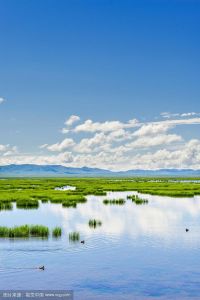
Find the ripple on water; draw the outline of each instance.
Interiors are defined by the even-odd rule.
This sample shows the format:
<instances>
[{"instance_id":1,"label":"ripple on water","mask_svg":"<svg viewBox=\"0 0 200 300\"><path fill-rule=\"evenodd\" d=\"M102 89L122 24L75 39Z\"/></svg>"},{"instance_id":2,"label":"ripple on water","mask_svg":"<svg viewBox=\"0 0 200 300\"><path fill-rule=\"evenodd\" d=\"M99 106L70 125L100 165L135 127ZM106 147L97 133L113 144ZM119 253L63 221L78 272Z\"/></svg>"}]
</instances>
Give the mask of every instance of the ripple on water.
<instances>
[{"instance_id":1,"label":"ripple on water","mask_svg":"<svg viewBox=\"0 0 200 300\"><path fill-rule=\"evenodd\" d=\"M94 234L93 236L87 235L84 238L85 243L83 244L82 245L80 241L76 242L69 242L69 243L66 250L73 253L75 252L79 252L91 250L98 251L98 249L101 251L106 249L112 249L112 246L118 246L119 237L117 235L111 234L103 236L102 235Z\"/></svg>"}]
</instances>

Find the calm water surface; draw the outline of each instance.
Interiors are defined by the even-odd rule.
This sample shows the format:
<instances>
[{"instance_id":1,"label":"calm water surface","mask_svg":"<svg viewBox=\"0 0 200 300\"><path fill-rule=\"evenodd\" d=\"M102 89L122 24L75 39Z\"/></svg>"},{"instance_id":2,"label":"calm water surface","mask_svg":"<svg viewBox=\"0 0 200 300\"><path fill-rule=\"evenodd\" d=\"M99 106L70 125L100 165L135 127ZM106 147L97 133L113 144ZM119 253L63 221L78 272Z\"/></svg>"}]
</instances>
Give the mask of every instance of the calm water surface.
<instances>
[{"instance_id":1,"label":"calm water surface","mask_svg":"<svg viewBox=\"0 0 200 300\"><path fill-rule=\"evenodd\" d=\"M145 195L140 195L144 198L149 200L149 204L138 206L127 199L125 206L111 205L103 205L103 198L125 198L135 192L110 192L107 197L97 196L88 196L87 204L78 204L77 208L64 208L59 204L41 203L38 210L21 210L16 208L12 211L0 211L0 225L12 226L26 224L42 224L50 227L63 226L63 237L57 240L50 238L46 240L35 239L25 240L0 240L0 289L70 289L74 290L75 299L163 299L199 299L200 293L200 197L188 198L175 198ZM79 231L82 239L86 241L85 245L78 243L69 243L68 234L73 231ZM102 226L95 229L89 227L88 222L92 217L102 221ZM32 268L45 264L46 270L40 271ZM185 232L186 226L191 231Z\"/></svg>"}]
</instances>

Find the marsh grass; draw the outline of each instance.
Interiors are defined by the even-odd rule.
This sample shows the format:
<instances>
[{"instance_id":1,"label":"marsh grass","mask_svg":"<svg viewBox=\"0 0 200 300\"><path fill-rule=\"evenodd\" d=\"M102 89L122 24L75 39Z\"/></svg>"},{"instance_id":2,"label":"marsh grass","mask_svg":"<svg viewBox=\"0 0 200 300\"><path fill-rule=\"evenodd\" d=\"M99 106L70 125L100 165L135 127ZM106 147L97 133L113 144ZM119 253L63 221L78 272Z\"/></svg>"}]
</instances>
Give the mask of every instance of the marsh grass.
<instances>
[{"instance_id":1,"label":"marsh grass","mask_svg":"<svg viewBox=\"0 0 200 300\"><path fill-rule=\"evenodd\" d=\"M33 200L28 199L30 200L17 200L16 205L17 208L24 209L37 209L39 207L39 203L38 200L32 199Z\"/></svg>"},{"instance_id":2,"label":"marsh grass","mask_svg":"<svg viewBox=\"0 0 200 300\"><path fill-rule=\"evenodd\" d=\"M137 195L130 195L132 196L127 196L127 199L131 199L132 201L133 202L137 205L148 204L148 200L147 199L143 199L141 198Z\"/></svg>"},{"instance_id":3,"label":"marsh grass","mask_svg":"<svg viewBox=\"0 0 200 300\"><path fill-rule=\"evenodd\" d=\"M174 197L193 197L196 195L200 195L200 182L191 182L193 180L199 180L199 178L185 178L183 183L179 181L183 178L157 177L153 178L137 177L127 178L8 178L5 180L0 180L0 209L10 209L13 202L16 202L17 208L31 209L32 208L38 208L39 204L38 201L46 202L59 203L63 204L63 207L76 207L77 204L87 202L85 195L106 195L107 191L135 191L139 193L154 195ZM53 190L59 186L67 186L67 185L76 187L76 191L59 191ZM105 200L104 204L124 204L124 200L120 201ZM136 199L133 203L140 204L141 201ZM187 183L187 179L191 180ZM6 205L3 205L6 203L11 203Z\"/></svg>"},{"instance_id":4,"label":"marsh grass","mask_svg":"<svg viewBox=\"0 0 200 300\"><path fill-rule=\"evenodd\" d=\"M55 204L59 204L63 202L63 198L60 198L53 196L52 197L50 200L51 203Z\"/></svg>"},{"instance_id":5,"label":"marsh grass","mask_svg":"<svg viewBox=\"0 0 200 300\"><path fill-rule=\"evenodd\" d=\"M12 203L9 202L5 203L1 203L0 201L0 211L3 210L12 210L13 208L13 207Z\"/></svg>"},{"instance_id":6,"label":"marsh grass","mask_svg":"<svg viewBox=\"0 0 200 300\"><path fill-rule=\"evenodd\" d=\"M50 201L47 199L41 199L41 202L44 203L48 203Z\"/></svg>"},{"instance_id":7,"label":"marsh grass","mask_svg":"<svg viewBox=\"0 0 200 300\"><path fill-rule=\"evenodd\" d=\"M88 200L82 195L69 195L71 196L67 196L62 202L62 206L65 207L72 207L76 208L77 204L80 203L84 203Z\"/></svg>"},{"instance_id":8,"label":"marsh grass","mask_svg":"<svg viewBox=\"0 0 200 300\"><path fill-rule=\"evenodd\" d=\"M75 201L63 201L62 204L63 207L71 207L76 208L77 204Z\"/></svg>"},{"instance_id":9,"label":"marsh grass","mask_svg":"<svg viewBox=\"0 0 200 300\"><path fill-rule=\"evenodd\" d=\"M99 220L94 219L90 219L88 223L89 227L96 229L95 228L102 225L102 222Z\"/></svg>"},{"instance_id":10,"label":"marsh grass","mask_svg":"<svg viewBox=\"0 0 200 300\"><path fill-rule=\"evenodd\" d=\"M94 192L94 195L99 196L106 196L107 194L108 193L102 190L98 190Z\"/></svg>"},{"instance_id":11,"label":"marsh grass","mask_svg":"<svg viewBox=\"0 0 200 300\"><path fill-rule=\"evenodd\" d=\"M48 237L49 235L49 228L41 225L23 225L21 226L16 226L11 228L7 227L0 227L0 237L3 238L21 238L38 237Z\"/></svg>"},{"instance_id":12,"label":"marsh grass","mask_svg":"<svg viewBox=\"0 0 200 300\"><path fill-rule=\"evenodd\" d=\"M72 242L78 242L80 240L80 236L79 232L73 232L69 233L69 241Z\"/></svg>"},{"instance_id":13,"label":"marsh grass","mask_svg":"<svg viewBox=\"0 0 200 300\"><path fill-rule=\"evenodd\" d=\"M33 225L29 226L29 228L30 236L41 237L48 237L49 235L49 231L48 227L40 225Z\"/></svg>"},{"instance_id":14,"label":"marsh grass","mask_svg":"<svg viewBox=\"0 0 200 300\"><path fill-rule=\"evenodd\" d=\"M104 199L106 200L103 200L103 203L106 205L110 204L111 205L124 205L126 201L123 199L110 199L112 200L108 199Z\"/></svg>"},{"instance_id":15,"label":"marsh grass","mask_svg":"<svg viewBox=\"0 0 200 300\"><path fill-rule=\"evenodd\" d=\"M52 236L55 238L61 237L62 233L62 231L61 227L55 227L52 232Z\"/></svg>"}]
</instances>

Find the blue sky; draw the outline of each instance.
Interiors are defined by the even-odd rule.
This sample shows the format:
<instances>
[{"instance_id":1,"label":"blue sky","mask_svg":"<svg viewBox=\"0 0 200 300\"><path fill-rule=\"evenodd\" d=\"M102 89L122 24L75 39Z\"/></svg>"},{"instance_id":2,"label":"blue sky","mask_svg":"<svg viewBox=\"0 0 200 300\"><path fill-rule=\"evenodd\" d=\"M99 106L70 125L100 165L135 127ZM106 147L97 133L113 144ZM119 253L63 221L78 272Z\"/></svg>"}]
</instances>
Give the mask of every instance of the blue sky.
<instances>
[{"instance_id":1,"label":"blue sky","mask_svg":"<svg viewBox=\"0 0 200 300\"><path fill-rule=\"evenodd\" d=\"M56 163L78 166L86 165L117 169L138 168L181 167L191 166L198 169L200 162L193 152L193 148L197 149L200 143L199 124L197 120L193 122L191 118L197 118L200 111L199 67L200 63L200 2L193 0L142 0L138 1L130 0L90 0L47 1L33 0L0 0L0 35L1 39L0 56L0 98L5 99L0 105L0 164L17 162ZM64 122L72 115L79 116L80 120L72 125L84 124L85 120L91 120L99 126L107 122L117 121L126 125L129 120L137 119L137 127L118 126L109 131L74 131L71 127L68 133L62 133ZM189 123L170 126L166 131L150 131L149 135L156 135L160 142L155 145L136 143L135 130L159 121L170 120L190 119ZM99 139L98 149L80 153L80 145L82 138L89 139L81 144L98 143L92 138ZM64 139L72 139L75 144L58 151L49 150L50 145L61 144ZM178 151L190 151L191 157L189 162L185 157L177 163L170 156L179 157ZM111 135L118 130L123 130L120 140L106 140L104 135ZM165 145L159 135L178 135L179 137L161 137L170 142ZM151 164L153 157L156 161L160 154L162 158L159 164ZM129 150L122 151L118 147L127 146ZM103 149L101 143L111 145ZM171 112L166 116L160 116L164 112ZM113 153L118 153L112 163ZM189 143L193 143L192 151ZM135 143L130 147L130 141ZM146 163L140 164L141 159ZM45 144L49 145L41 148Z\"/></svg>"}]
</instances>

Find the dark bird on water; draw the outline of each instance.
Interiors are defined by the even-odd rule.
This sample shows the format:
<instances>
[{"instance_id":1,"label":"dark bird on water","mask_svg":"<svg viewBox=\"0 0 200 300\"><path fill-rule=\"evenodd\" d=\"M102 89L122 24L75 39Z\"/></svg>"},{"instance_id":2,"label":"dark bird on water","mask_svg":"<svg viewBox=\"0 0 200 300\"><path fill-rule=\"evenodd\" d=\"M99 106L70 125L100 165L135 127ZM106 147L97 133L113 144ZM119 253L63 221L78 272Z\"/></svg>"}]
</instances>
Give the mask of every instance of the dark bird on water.
<instances>
[{"instance_id":1,"label":"dark bird on water","mask_svg":"<svg viewBox=\"0 0 200 300\"><path fill-rule=\"evenodd\" d=\"M187 232L190 230L187 228L184 230Z\"/></svg>"},{"instance_id":2,"label":"dark bird on water","mask_svg":"<svg viewBox=\"0 0 200 300\"><path fill-rule=\"evenodd\" d=\"M83 240L80 242L83 244L86 242Z\"/></svg>"},{"instance_id":3,"label":"dark bird on water","mask_svg":"<svg viewBox=\"0 0 200 300\"><path fill-rule=\"evenodd\" d=\"M41 270L44 270L46 268L43 266L39 266L40 271Z\"/></svg>"}]
</instances>

